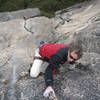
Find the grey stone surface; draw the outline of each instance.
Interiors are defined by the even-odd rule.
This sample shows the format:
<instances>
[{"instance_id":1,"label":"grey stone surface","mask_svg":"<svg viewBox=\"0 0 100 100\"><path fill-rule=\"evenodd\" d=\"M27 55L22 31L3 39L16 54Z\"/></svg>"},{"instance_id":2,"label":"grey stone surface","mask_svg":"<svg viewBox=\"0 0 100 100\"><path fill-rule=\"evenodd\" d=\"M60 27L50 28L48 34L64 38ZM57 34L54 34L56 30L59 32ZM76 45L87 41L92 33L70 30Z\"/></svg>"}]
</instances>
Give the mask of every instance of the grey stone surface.
<instances>
[{"instance_id":1,"label":"grey stone surface","mask_svg":"<svg viewBox=\"0 0 100 100\"><path fill-rule=\"evenodd\" d=\"M11 12L15 17L9 20L5 17L7 13L0 14L0 16L2 16L0 20L8 22L1 22L0 25L0 100L47 100L49 99L43 97L43 93L45 89L45 87L44 74L36 78L31 78L27 73L30 67L30 65L33 61L34 52L37 47L39 46L39 41L43 40L47 42L53 42L69 44L73 41L76 43L81 43L83 50L83 57L76 62L81 63L81 64L70 65L66 63L65 64L61 66L59 74L57 74L54 78L54 88L58 98L58 100L100 100L100 11L99 9L100 5L100 1L96 0L95 2L93 1L88 2L90 3L85 2L85 3L68 8L68 11L65 10L63 13L57 12L55 17L50 19L46 17L41 17L29 18L25 20L19 17L23 16L22 10L17 12L22 14L22 15L18 14L14 12ZM30 17L29 12L28 14L27 12L26 17ZM46 67L46 64L42 65ZM23 74L24 72L24 76L20 76ZM8 81L3 81L6 80Z\"/></svg>"},{"instance_id":2,"label":"grey stone surface","mask_svg":"<svg viewBox=\"0 0 100 100\"><path fill-rule=\"evenodd\" d=\"M0 13L0 22L3 22L8 21L14 19L23 19L25 16L26 20L28 18L37 17L35 16L40 16L40 10L37 8L32 8L34 9L29 8L28 9L17 11L8 12Z\"/></svg>"},{"instance_id":3,"label":"grey stone surface","mask_svg":"<svg viewBox=\"0 0 100 100\"><path fill-rule=\"evenodd\" d=\"M39 17L27 19L25 23L25 29L28 29L26 30L30 32L37 38L35 39L39 41L38 42L42 40L48 42L53 42L54 38L53 29L54 29L52 25L52 21L48 18L43 16L44 17Z\"/></svg>"}]
</instances>

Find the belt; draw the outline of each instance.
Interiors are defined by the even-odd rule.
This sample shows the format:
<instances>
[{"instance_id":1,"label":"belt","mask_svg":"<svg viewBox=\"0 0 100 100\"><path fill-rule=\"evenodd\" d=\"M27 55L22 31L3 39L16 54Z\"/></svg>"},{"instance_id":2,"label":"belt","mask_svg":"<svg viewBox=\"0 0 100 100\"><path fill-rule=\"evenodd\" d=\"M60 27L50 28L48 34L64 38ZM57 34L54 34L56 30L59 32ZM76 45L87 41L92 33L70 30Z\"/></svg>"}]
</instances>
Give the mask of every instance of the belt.
<instances>
[{"instance_id":1,"label":"belt","mask_svg":"<svg viewBox=\"0 0 100 100\"><path fill-rule=\"evenodd\" d=\"M43 58L42 57L34 56L34 60L37 59L43 60Z\"/></svg>"}]
</instances>

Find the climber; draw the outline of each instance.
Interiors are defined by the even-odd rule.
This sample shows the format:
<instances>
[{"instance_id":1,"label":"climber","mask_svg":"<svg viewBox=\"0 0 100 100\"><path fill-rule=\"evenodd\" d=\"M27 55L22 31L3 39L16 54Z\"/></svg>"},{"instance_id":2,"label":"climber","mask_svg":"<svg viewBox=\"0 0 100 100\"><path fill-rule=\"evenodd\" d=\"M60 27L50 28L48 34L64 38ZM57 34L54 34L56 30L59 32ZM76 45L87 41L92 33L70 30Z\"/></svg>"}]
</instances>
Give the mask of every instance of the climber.
<instances>
[{"instance_id":1,"label":"climber","mask_svg":"<svg viewBox=\"0 0 100 100\"><path fill-rule=\"evenodd\" d=\"M45 90L43 95L45 96L43 97L49 97L50 92L51 92L55 94L53 87L53 78L55 74L59 68L60 63L61 64L63 64L67 61L70 64L74 64L76 60L78 60L82 55L81 48L79 46L81 45L74 45L74 43L73 43L69 46L68 46L64 44L47 43L46 43L44 43L36 50L33 64L30 70L30 76L33 77L37 77L39 74L42 68L41 66L43 62L44 61L48 62L48 65L45 71L45 76L44 74L46 86L46 90Z\"/></svg>"}]
</instances>

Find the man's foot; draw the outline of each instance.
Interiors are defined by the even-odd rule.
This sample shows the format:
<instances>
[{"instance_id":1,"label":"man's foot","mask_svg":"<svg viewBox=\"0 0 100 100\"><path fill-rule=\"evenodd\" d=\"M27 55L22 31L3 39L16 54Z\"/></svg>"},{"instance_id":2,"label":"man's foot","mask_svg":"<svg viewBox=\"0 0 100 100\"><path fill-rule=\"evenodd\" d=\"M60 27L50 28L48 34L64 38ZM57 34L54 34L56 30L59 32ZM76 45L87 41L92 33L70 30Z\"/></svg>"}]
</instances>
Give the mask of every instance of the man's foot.
<instances>
[{"instance_id":1,"label":"man's foot","mask_svg":"<svg viewBox=\"0 0 100 100\"><path fill-rule=\"evenodd\" d=\"M58 100L56 95L54 94L56 93L50 92L49 96L49 100Z\"/></svg>"}]
</instances>

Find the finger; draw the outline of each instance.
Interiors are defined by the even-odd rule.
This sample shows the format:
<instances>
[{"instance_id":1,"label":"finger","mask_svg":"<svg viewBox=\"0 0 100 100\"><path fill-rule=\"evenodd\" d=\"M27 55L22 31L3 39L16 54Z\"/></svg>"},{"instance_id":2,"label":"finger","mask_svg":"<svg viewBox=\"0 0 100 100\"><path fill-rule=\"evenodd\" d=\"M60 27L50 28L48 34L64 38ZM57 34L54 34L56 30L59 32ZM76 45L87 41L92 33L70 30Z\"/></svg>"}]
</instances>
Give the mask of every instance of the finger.
<instances>
[{"instance_id":1,"label":"finger","mask_svg":"<svg viewBox=\"0 0 100 100\"><path fill-rule=\"evenodd\" d=\"M42 96L47 97L49 96L48 93L43 93L45 94Z\"/></svg>"}]
</instances>

